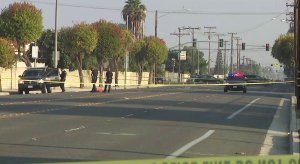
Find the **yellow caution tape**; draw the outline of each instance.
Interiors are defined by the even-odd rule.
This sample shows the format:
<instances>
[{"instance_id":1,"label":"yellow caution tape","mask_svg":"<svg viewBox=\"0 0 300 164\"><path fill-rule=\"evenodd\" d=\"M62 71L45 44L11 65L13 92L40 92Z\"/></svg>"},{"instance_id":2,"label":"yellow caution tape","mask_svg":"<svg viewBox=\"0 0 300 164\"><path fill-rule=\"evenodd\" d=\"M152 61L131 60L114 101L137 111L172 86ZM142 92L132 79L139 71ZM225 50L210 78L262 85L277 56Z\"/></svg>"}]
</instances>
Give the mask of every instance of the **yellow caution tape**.
<instances>
[{"instance_id":1,"label":"yellow caution tape","mask_svg":"<svg viewBox=\"0 0 300 164\"><path fill-rule=\"evenodd\" d=\"M162 86L179 86L177 87L183 86L187 86L185 87L192 86L219 86L238 85L261 85L280 84L293 83L296 81L286 81L282 82L269 82L251 83L246 83L248 82L242 83L225 83L227 82L215 84L205 83L193 83L195 84L187 83L172 83L166 84L168 83L160 84L126 84L122 83L116 84L112 84L110 85L123 86L157 86L155 87ZM18 78L19 81L37 82L54 83L70 83L68 82L56 81L42 80L44 81L38 80L22 80ZM99 83L100 82L95 83L87 82L82 83L78 82L72 82L72 84L78 84L78 85L82 84L86 85L85 84L89 85L92 84L100 84L105 85L105 82ZM0 78L3 79L17 79L15 78ZM130 83L130 79L126 82ZM145 81L149 81L147 80L142 80ZM122 80L124 79L120 79L118 80Z\"/></svg>"},{"instance_id":2,"label":"yellow caution tape","mask_svg":"<svg viewBox=\"0 0 300 164\"><path fill-rule=\"evenodd\" d=\"M142 160L137 160L117 161L104 161L82 162L75 162L79 164L83 163L94 164L92 163L106 164L300 164L300 159L299 155L277 155L273 156L245 156L223 157L217 157L195 158L186 158L168 159L164 159Z\"/></svg>"}]
</instances>

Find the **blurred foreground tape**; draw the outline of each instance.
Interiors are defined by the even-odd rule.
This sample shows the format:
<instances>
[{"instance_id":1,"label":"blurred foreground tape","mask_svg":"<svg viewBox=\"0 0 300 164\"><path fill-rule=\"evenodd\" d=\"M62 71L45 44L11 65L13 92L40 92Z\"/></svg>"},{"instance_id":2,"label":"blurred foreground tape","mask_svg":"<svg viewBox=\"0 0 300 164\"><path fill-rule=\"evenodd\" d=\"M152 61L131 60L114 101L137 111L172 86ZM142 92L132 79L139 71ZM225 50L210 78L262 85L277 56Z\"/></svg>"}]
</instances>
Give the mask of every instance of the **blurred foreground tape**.
<instances>
[{"instance_id":1,"label":"blurred foreground tape","mask_svg":"<svg viewBox=\"0 0 300 164\"><path fill-rule=\"evenodd\" d=\"M154 160L137 160L119 161L89 162L74 162L77 163L86 163L90 164L94 163L105 164L300 164L300 157L297 155L277 155L273 156L246 156L224 157L217 157L195 158L184 158L170 159L158 160L152 159Z\"/></svg>"}]
</instances>

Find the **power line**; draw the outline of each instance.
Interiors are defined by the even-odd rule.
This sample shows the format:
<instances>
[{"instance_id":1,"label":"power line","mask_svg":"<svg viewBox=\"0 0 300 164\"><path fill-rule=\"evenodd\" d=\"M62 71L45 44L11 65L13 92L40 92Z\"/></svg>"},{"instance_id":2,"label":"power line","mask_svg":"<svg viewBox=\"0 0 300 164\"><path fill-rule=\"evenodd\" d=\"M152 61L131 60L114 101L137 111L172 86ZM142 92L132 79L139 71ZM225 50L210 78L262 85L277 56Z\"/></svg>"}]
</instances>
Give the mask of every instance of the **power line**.
<instances>
[{"instance_id":1,"label":"power line","mask_svg":"<svg viewBox=\"0 0 300 164\"><path fill-rule=\"evenodd\" d=\"M158 12L165 14L178 14L197 15L229 15L242 16L251 15L253 16L258 15L256 16L265 15L270 15L285 14L286 12L279 11L261 12L201 12L183 11L178 11L158 10ZM72 7L77 8L85 8L89 9L106 10L117 11L121 11L124 9L120 8L105 7L95 6L81 5L77 4L63 3L59 3L60 6ZM54 7L55 3L49 2L43 2L39 1L27 0L27 2L36 3L38 4L53 5ZM147 10L147 12L154 13L157 11L155 10L153 10L149 9L151 10Z\"/></svg>"},{"instance_id":2,"label":"power line","mask_svg":"<svg viewBox=\"0 0 300 164\"><path fill-rule=\"evenodd\" d=\"M252 31L257 29L271 22L276 19L282 15L286 14L285 13L281 13L277 15L276 16L271 18L272 19L268 19L268 20L257 25L245 30L239 31L237 32L240 33L244 33Z\"/></svg>"}]
</instances>

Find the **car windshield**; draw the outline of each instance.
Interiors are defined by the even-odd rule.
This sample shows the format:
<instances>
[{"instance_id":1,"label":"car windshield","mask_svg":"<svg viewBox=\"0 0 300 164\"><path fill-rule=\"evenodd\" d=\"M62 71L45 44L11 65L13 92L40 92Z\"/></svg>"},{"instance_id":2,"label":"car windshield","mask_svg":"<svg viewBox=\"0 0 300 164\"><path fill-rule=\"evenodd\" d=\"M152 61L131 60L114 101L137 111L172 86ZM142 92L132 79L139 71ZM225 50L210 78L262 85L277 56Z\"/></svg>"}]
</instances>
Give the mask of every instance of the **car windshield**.
<instances>
[{"instance_id":1,"label":"car windshield","mask_svg":"<svg viewBox=\"0 0 300 164\"><path fill-rule=\"evenodd\" d=\"M37 69L35 70L28 70L24 71L23 76L24 77L41 77L44 73L44 71L42 70Z\"/></svg>"}]
</instances>

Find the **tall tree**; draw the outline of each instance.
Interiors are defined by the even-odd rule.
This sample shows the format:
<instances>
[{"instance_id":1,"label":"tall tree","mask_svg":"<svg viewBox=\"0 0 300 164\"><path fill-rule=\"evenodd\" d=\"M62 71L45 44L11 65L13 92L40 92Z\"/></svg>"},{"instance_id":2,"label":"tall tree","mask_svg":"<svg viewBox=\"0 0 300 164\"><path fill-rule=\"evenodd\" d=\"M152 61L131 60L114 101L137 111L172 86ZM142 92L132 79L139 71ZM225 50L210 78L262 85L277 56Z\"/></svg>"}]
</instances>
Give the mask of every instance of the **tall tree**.
<instances>
[{"instance_id":1,"label":"tall tree","mask_svg":"<svg viewBox=\"0 0 300 164\"><path fill-rule=\"evenodd\" d=\"M97 32L92 26L84 23L80 23L71 28L66 28L61 30L62 43L62 47L66 52L66 53L70 55L71 59L75 60L77 64L80 81L80 87L83 88L84 86L84 82L82 70L83 64L83 60L84 56L91 53L95 48L97 44L97 38L98 40Z\"/></svg>"},{"instance_id":2,"label":"tall tree","mask_svg":"<svg viewBox=\"0 0 300 164\"><path fill-rule=\"evenodd\" d=\"M146 6L143 4L142 4L140 0L127 0L125 5L123 8L122 13L123 19L126 23L129 29L133 34L135 37L135 39L142 39L143 37L143 26L146 16Z\"/></svg>"},{"instance_id":3,"label":"tall tree","mask_svg":"<svg viewBox=\"0 0 300 164\"><path fill-rule=\"evenodd\" d=\"M134 63L138 64L137 65L138 79L138 84L140 85L142 81L142 76L144 69L144 67L147 62L146 58L145 45L145 41L143 40L139 40L135 42L134 42L133 46L130 53L131 53L131 59L133 59Z\"/></svg>"},{"instance_id":4,"label":"tall tree","mask_svg":"<svg viewBox=\"0 0 300 164\"><path fill-rule=\"evenodd\" d=\"M158 66L162 64L167 58L168 52L168 50L164 41L163 40L153 36L149 36L151 37L147 37L143 40L145 41L144 47L145 45L145 51L147 62L149 65L149 84L151 84L155 81L152 81L153 77L154 75L155 77L154 70L154 66Z\"/></svg>"},{"instance_id":5,"label":"tall tree","mask_svg":"<svg viewBox=\"0 0 300 164\"><path fill-rule=\"evenodd\" d=\"M11 46L10 42L5 39L1 38L0 39L0 67L6 68L10 68L15 62L15 57L14 50L13 46Z\"/></svg>"},{"instance_id":6,"label":"tall tree","mask_svg":"<svg viewBox=\"0 0 300 164\"><path fill-rule=\"evenodd\" d=\"M281 63L285 65L285 73L290 76L293 75L295 62L294 51L294 37L292 33L287 33L289 34L282 35L276 40L274 45L273 46L271 55L278 60ZM288 72L286 71L287 69L288 71Z\"/></svg>"},{"instance_id":7,"label":"tall tree","mask_svg":"<svg viewBox=\"0 0 300 164\"><path fill-rule=\"evenodd\" d=\"M93 24L93 25L97 30L99 36L100 36L98 40L97 45L93 53L94 54L96 55L100 70L100 78L102 77L103 73L103 67L105 62L110 62L114 65L114 69L116 73L115 76L115 84L118 84L118 73L119 69L120 59L125 56L126 52L130 47L130 45L132 41L131 34L125 30L124 30L116 24L108 22L102 20L100 21ZM102 79L99 80L102 81Z\"/></svg>"},{"instance_id":8,"label":"tall tree","mask_svg":"<svg viewBox=\"0 0 300 164\"><path fill-rule=\"evenodd\" d=\"M52 59L53 55L52 55L54 51L54 44L55 34L53 30L47 29L48 30L44 30L41 36L37 41L37 44L39 48L39 57L40 55L38 62L42 62L46 64L45 65L52 67L53 67L54 64Z\"/></svg>"},{"instance_id":9,"label":"tall tree","mask_svg":"<svg viewBox=\"0 0 300 164\"><path fill-rule=\"evenodd\" d=\"M47 29L45 30L44 30L41 37L37 40L37 44L39 48L39 57L37 61L38 62L46 63L45 64L46 66L53 67L54 65L54 60L53 55L55 44L54 39L55 41L55 34L54 30ZM71 60L70 55L68 55L66 51L62 48L61 43L62 43L62 39L61 35L58 35L58 47L60 54L58 63L58 67L61 68L66 68L70 70L75 70L76 68L77 67L75 62ZM59 34L62 34L61 31Z\"/></svg>"},{"instance_id":10,"label":"tall tree","mask_svg":"<svg viewBox=\"0 0 300 164\"><path fill-rule=\"evenodd\" d=\"M17 2L12 4L7 8L3 9L0 16L0 36L4 37L9 38L17 43L18 53L19 58L25 63L27 67L32 67L29 59L29 54L25 50L25 45L37 40L41 36L42 32L42 12L35 7L31 4L26 2ZM23 55L20 55L22 51Z\"/></svg>"},{"instance_id":11,"label":"tall tree","mask_svg":"<svg viewBox=\"0 0 300 164\"><path fill-rule=\"evenodd\" d=\"M14 48L9 41L5 40L7 39L0 38L0 72L1 70L2 72L2 67L5 68L9 68L15 63L15 59ZM0 73L0 91L2 91L2 85L1 81L2 77L1 76L1 72Z\"/></svg>"},{"instance_id":12,"label":"tall tree","mask_svg":"<svg viewBox=\"0 0 300 164\"><path fill-rule=\"evenodd\" d=\"M222 75L224 71L224 68L223 63L221 50L219 50L217 54L215 65L214 72L214 74L218 75Z\"/></svg>"},{"instance_id":13,"label":"tall tree","mask_svg":"<svg viewBox=\"0 0 300 164\"><path fill-rule=\"evenodd\" d=\"M133 39L131 34L130 32L126 30L122 30L121 33L120 42L121 40L121 45L119 50L118 53L113 56L115 69L116 69L115 82L115 84L118 84L118 75L120 59L124 58L129 52L132 47L133 43Z\"/></svg>"}]
</instances>

